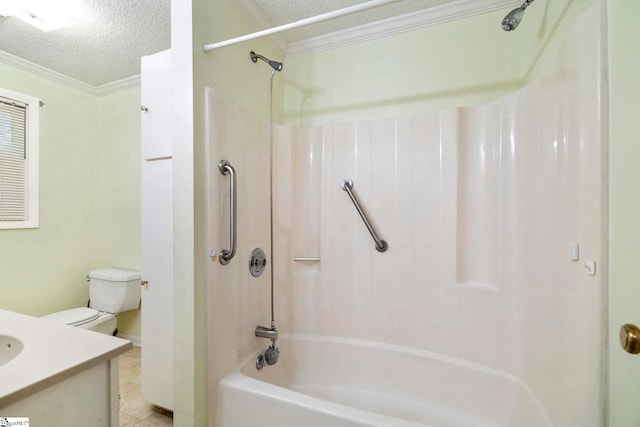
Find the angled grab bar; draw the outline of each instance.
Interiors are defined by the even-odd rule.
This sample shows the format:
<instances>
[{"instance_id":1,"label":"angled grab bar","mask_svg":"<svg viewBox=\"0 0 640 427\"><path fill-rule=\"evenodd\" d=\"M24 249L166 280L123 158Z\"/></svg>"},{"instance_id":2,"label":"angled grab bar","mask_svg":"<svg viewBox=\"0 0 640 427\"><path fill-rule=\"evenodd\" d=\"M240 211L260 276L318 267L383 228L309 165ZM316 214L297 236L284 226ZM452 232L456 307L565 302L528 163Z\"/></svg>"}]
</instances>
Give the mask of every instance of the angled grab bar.
<instances>
[{"instance_id":1,"label":"angled grab bar","mask_svg":"<svg viewBox=\"0 0 640 427\"><path fill-rule=\"evenodd\" d=\"M218 167L222 175L230 174L230 250L223 249L220 253L219 258L221 265L227 265L235 255L236 251L236 236L237 238L236 227L236 171L227 160L220 160Z\"/></svg>"},{"instance_id":2,"label":"angled grab bar","mask_svg":"<svg viewBox=\"0 0 640 427\"><path fill-rule=\"evenodd\" d=\"M341 184L341 188L346 191L351 199L369 231L372 237L375 242L375 247L378 252L384 252L388 249L388 245L386 241L380 239L369 221L365 213L361 207L357 199L352 191L353 187L353 182L350 180L343 180Z\"/></svg>"}]
</instances>

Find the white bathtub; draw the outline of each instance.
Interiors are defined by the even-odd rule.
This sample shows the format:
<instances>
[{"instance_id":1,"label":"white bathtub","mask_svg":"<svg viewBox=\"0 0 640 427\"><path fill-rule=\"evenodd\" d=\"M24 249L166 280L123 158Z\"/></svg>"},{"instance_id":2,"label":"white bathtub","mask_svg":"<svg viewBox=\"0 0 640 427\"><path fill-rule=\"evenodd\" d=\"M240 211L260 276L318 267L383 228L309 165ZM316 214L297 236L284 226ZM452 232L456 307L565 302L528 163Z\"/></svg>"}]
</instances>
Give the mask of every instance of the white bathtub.
<instances>
[{"instance_id":1,"label":"white bathtub","mask_svg":"<svg viewBox=\"0 0 640 427\"><path fill-rule=\"evenodd\" d=\"M279 341L280 359L278 364L258 371L255 367L255 356L220 381L216 425L220 427L344 427L348 426L405 427L429 426L436 427L498 426L531 427L552 426L548 416L529 388L516 377L479 365L423 351L391 345L355 340L295 335Z\"/></svg>"}]
</instances>

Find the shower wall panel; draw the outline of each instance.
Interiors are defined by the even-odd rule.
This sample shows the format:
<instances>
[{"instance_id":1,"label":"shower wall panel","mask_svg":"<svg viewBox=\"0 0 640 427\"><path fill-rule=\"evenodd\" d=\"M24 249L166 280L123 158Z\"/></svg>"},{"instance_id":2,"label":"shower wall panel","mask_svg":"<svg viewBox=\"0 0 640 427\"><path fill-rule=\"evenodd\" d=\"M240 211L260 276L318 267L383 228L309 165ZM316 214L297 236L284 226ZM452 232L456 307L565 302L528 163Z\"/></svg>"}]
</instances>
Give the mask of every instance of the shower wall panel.
<instances>
[{"instance_id":1,"label":"shower wall panel","mask_svg":"<svg viewBox=\"0 0 640 427\"><path fill-rule=\"evenodd\" d=\"M210 404L210 419L214 419L217 387L220 378L258 348L267 347L268 341L254 337L254 330L257 325L271 325L269 267L259 279L251 276L249 270L249 259L252 249L261 247L271 261L269 237L269 141L268 124L265 120L241 107L219 92L212 89L206 89L207 137L206 151L208 168L207 187L207 240L209 249L215 251L215 255L209 257L206 283L208 299L208 380ZM229 161L236 171L237 177L237 254L226 266L221 264L217 255L222 249L230 249L230 176L222 175L217 165L223 159ZM205 258L211 254L196 254Z\"/></svg>"}]
</instances>

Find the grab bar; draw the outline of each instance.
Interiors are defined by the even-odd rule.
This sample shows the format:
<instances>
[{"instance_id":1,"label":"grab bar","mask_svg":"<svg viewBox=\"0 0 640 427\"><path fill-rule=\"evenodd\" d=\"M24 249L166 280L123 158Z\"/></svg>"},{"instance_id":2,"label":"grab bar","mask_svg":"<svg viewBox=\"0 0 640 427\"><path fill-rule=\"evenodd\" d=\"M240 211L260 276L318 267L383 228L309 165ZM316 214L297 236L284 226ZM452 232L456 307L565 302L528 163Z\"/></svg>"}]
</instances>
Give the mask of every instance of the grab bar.
<instances>
[{"instance_id":1,"label":"grab bar","mask_svg":"<svg viewBox=\"0 0 640 427\"><path fill-rule=\"evenodd\" d=\"M366 215L352 191L353 187L353 182L350 180L343 180L341 184L341 188L346 191L351 199L369 231L372 237L375 242L375 246L376 250L380 252L384 252L388 249L388 245L386 241L380 239L370 223Z\"/></svg>"},{"instance_id":2,"label":"grab bar","mask_svg":"<svg viewBox=\"0 0 640 427\"><path fill-rule=\"evenodd\" d=\"M224 175L230 174L230 250L223 249L220 253L219 258L221 265L227 265L235 255L236 251L236 199L237 201L236 192L236 171L227 160L221 160L218 166L220 171Z\"/></svg>"}]
</instances>

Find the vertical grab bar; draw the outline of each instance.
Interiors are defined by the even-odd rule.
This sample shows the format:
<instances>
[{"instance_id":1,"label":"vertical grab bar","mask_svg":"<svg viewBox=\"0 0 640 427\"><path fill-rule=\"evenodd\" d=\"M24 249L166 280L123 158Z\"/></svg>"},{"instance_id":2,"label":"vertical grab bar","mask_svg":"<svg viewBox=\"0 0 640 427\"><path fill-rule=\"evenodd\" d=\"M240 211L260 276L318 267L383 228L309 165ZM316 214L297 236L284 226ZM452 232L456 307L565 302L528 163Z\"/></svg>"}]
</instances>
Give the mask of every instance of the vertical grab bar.
<instances>
[{"instance_id":1,"label":"vertical grab bar","mask_svg":"<svg viewBox=\"0 0 640 427\"><path fill-rule=\"evenodd\" d=\"M218 167L222 175L230 174L230 250L223 249L220 253L219 258L221 265L227 265L235 255L236 251L236 205L236 171L227 160L220 160Z\"/></svg>"},{"instance_id":2,"label":"vertical grab bar","mask_svg":"<svg viewBox=\"0 0 640 427\"><path fill-rule=\"evenodd\" d=\"M341 184L341 188L346 191L351 199L369 231L372 237L375 242L375 247L378 252L384 252L388 249L388 245L386 241L380 239L370 223L366 215L352 191L353 186L353 182L350 180L343 180Z\"/></svg>"}]
</instances>

